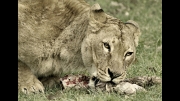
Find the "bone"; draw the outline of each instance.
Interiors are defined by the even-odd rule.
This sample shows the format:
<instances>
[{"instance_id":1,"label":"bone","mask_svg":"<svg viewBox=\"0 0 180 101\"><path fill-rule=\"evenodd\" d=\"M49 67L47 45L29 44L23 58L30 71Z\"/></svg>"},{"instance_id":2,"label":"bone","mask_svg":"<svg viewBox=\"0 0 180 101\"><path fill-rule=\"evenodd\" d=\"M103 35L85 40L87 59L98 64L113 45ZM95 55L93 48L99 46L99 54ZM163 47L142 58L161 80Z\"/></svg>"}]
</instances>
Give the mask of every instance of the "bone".
<instances>
[{"instance_id":1,"label":"bone","mask_svg":"<svg viewBox=\"0 0 180 101\"><path fill-rule=\"evenodd\" d=\"M137 77L125 79L125 80L117 84L115 84L111 82L102 82L96 78L95 80L94 78L94 84L95 82L94 88L98 90L110 92L116 92L120 94L124 94L129 95L135 94L138 91L146 91L144 87L146 86L150 86L154 84L158 84L162 83L161 79L160 77L152 76L151 77L147 76L141 76L143 77L138 76ZM89 84L90 77L83 75L67 75L64 77L60 78L60 81L62 85L64 88L65 89L75 88L76 89L84 88L88 89L93 87L89 87L88 82Z\"/></svg>"}]
</instances>

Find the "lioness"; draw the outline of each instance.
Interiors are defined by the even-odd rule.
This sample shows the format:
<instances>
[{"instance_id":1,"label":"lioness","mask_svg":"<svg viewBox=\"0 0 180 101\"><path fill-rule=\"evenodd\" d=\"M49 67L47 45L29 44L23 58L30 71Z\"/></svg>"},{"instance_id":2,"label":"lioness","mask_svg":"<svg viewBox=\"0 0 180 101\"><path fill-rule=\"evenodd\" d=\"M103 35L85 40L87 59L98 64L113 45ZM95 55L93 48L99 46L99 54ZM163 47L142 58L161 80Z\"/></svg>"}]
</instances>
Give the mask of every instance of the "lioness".
<instances>
[{"instance_id":1,"label":"lioness","mask_svg":"<svg viewBox=\"0 0 180 101\"><path fill-rule=\"evenodd\" d=\"M131 20L124 23L120 20L109 15L104 12L98 4L91 6L82 0L18 0L18 91L21 91L25 93L38 92L44 92L44 87L42 82L37 78L40 78L58 75L63 72L79 70L77 71L83 71L87 69L90 73L92 78L90 81L89 85L93 87L94 85L94 79L97 78L103 82L109 82L118 83L124 79L126 75L126 68L134 61L136 52L136 46L138 46L138 42L140 34L140 30L138 24Z\"/></svg>"}]
</instances>

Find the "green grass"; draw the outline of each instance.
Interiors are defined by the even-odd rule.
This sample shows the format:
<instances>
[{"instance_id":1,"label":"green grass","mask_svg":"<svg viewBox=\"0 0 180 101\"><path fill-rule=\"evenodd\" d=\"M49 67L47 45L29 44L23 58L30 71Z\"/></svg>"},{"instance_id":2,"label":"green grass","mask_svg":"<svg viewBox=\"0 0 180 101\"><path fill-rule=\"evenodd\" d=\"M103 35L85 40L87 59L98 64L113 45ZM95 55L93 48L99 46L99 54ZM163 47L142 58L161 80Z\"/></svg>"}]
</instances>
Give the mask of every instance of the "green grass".
<instances>
[{"instance_id":1,"label":"green grass","mask_svg":"<svg viewBox=\"0 0 180 101\"><path fill-rule=\"evenodd\" d=\"M129 67L128 72L128 77L141 76L151 76L153 75L162 77L162 0L85 0L90 4L99 3L101 7L108 14L118 18L125 22L130 19L135 21L138 22L141 29L142 34L140 38L139 45L137 49L136 61ZM128 96L120 95L115 93L99 92L91 92L71 90L64 93L60 93L57 101L162 101L162 85L154 85L145 89L147 89L147 93L139 92L133 96ZM18 94L18 100L21 101L48 101L46 97L46 96L50 94L54 94L58 89L59 88L55 89L51 89L45 92L45 95L41 94L31 95ZM121 6L111 6L111 1L115 1L116 2L121 3L124 5L125 9L124 8L123 10ZM124 15L129 12L129 15Z\"/></svg>"}]
</instances>

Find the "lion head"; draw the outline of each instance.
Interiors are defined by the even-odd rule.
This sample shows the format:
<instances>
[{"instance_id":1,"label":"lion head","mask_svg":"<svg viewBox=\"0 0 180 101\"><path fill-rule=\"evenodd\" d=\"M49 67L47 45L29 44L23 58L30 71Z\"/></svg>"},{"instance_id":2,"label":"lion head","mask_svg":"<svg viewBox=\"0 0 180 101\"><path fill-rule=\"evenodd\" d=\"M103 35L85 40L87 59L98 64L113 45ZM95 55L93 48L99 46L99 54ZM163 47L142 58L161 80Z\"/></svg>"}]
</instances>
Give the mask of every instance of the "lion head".
<instances>
[{"instance_id":1,"label":"lion head","mask_svg":"<svg viewBox=\"0 0 180 101\"><path fill-rule=\"evenodd\" d=\"M112 82L116 84L123 80L126 76L126 70L129 65L135 60L136 48L138 44L139 37L141 33L139 27L137 23L131 20L130 20L125 23L124 23L117 19L104 13L103 11L98 4L96 4L91 7L90 14L90 19L88 28L86 32L86 36L83 41L81 47L82 57L84 64L89 70L93 78L94 77L95 77L104 82Z\"/></svg>"}]
</instances>

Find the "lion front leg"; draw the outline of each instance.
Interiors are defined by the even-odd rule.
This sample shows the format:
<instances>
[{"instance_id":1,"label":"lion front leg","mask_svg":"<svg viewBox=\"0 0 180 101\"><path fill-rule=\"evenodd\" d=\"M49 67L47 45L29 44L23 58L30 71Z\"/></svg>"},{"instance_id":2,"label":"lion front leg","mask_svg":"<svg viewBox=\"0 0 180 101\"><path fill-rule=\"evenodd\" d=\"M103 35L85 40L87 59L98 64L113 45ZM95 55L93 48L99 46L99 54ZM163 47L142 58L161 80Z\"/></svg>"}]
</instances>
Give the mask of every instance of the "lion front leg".
<instances>
[{"instance_id":1,"label":"lion front leg","mask_svg":"<svg viewBox=\"0 0 180 101\"><path fill-rule=\"evenodd\" d=\"M44 94L44 87L43 85L36 77L31 71L29 67L25 64L18 60L18 92L22 92L26 94L34 93L43 92Z\"/></svg>"}]
</instances>

